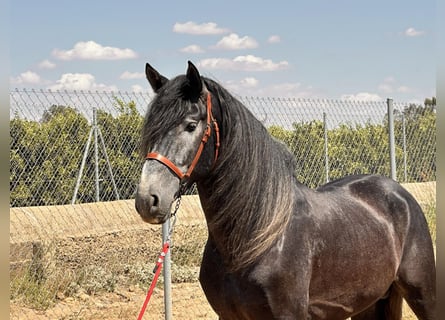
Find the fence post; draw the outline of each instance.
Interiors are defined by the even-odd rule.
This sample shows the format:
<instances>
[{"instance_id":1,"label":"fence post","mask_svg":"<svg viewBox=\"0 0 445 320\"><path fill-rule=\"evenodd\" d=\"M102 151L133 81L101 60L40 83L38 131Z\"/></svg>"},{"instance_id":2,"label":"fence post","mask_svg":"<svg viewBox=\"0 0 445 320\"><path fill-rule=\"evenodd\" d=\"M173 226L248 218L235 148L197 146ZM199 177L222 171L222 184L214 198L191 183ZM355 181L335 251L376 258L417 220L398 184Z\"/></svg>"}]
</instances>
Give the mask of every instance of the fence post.
<instances>
[{"instance_id":1,"label":"fence post","mask_svg":"<svg viewBox=\"0 0 445 320\"><path fill-rule=\"evenodd\" d=\"M99 127L96 128L100 139L103 152L108 168L111 180L116 197L116 200L119 200L120 198L118 190L114 177L111 164L109 160L108 153L107 153L105 144L101 131Z\"/></svg>"},{"instance_id":2,"label":"fence post","mask_svg":"<svg viewBox=\"0 0 445 320\"><path fill-rule=\"evenodd\" d=\"M164 283L164 300L165 316L165 320L172 320L172 306L171 283L171 250L168 251L164 259L164 267L163 271ZM162 234L163 244L166 242L169 234L170 225L171 221L169 218L167 221L162 224Z\"/></svg>"},{"instance_id":3,"label":"fence post","mask_svg":"<svg viewBox=\"0 0 445 320\"><path fill-rule=\"evenodd\" d=\"M100 196L99 177L99 166L98 161L99 163L98 154L98 145L97 120L97 116L96 109L97 108L93 107L93 120L94 140L94 148L95 168L95 175L96 195L96 201L99 202L100 200Z\"/></svg>"},{"instance_id":4,"label":"fence post","mask_svg":"<svg viewBox=\"0 0 445 320\"><path fill-rule=\"evenodd\" d=\"M406 136L406 125L404 113L402 113L402 125L403 143L403 151L404 169L404 181L405 183L408 182L407 179L407 155Z\"/></svg>"},{"instance_id":5,"label":"fence post","mask_svg":"<svg viewBox=\"0 0 445 320\"><path fill-rule=\"evenodd\" d=\"M394 125L394 114L393 101L392 97L387 99L388 117L389 136L390 166L391 178L396 181L397 181L396 167L395 144Z\"/></svg>"},{"instance_id":6,"label":"fence post","mask_svg":"<svg viewBox=\"0 0 445 320\"><path fill-rule=\"evenodd\" d=\"M90 129L90 130L86 146L84 152L80 168L76 182L75 188L72 199L71 204L73 204L74 205L77 198L77 194L79 189L82 176L86 161L87 160L88 152L91 142L92 139L93 129Z\"/></svg>"},{"instance_id":7,"label":"fence post","mask_svg":"<svg viewBox=\"0 0 445 320\"><path fill-rule=\"evenodd\" d=\"M324 134L325 160L325 165L326 183L330 182L329 181L329 165L328 148L328 144L327 119L326 112L323 112L323 118Z\"/></svg>"}]
</instances>

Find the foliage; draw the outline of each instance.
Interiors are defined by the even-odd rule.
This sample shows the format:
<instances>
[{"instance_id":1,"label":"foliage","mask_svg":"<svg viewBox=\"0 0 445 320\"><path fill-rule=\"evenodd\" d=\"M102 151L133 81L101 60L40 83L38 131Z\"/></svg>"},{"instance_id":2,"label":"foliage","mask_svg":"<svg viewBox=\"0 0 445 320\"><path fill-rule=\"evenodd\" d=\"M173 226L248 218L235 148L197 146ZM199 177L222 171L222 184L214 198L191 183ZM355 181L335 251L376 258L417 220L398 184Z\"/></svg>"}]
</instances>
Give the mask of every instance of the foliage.
<instances>
[{"instance_id":1,"label":"foliage","mask_svg":"<svg viewBox=\"0 0 445 320\"><path fill-rule=\"evenodd\" d=\"M406 151L396 159L399 168L403 168L405 160L407 164L406 169L406 178L404 170L399 170L398 177L399 181L414 182L432 181L435 180L436 164L436 137L435 133L436 123L436 111L435 104L427 104L424 106L419 106L411 104L402 111L395 114L395 133L398 138L396 143L402 148L405 143ZM404 136L406 137L406 141L402 141ZM402 158L405 154L406 159ZM435 99L431 100L435 103ZM402 133L405 131L405 135Z\"/></svg>"},{"instance_id":2,"label":"foliage","mask_svg":"<svg viewBox=\"0 0 445 320\"><path fill-rule=\"evenodd\" d=\"M43 115L40 121L29 121L15 116L10 122L10 206L31 206L65 204L70 203L72 198L81 163L92 126L84 115L70 106L53 105ZM316 187L326 182L349 174L372 173L390 176L389 157L388 129L385 119L382 123L342 124L327 130L328 146L325 145L323 121L315 121L294 123L293 128L288 130L278 126L269 127L269 132L287 145L296 158L297 164L297 179L311 187ZM144 118L137 112L135 101L125 102L115 97L113 103L114 114L97 109L98 146L99 160L98 167L100 194L100 200L114 200L116 197L107 160L108 157L120 199L133 198L141 167L141 159L139 153L139 140ZM402 182L419 182L436 180L435 153L436 148L435 125L436 118L435 107L432 100L425 106L409 105L402 111L395 110L396 155L398 180ZM89 148L77 198L79 203L96 201L94 140ZM102 140L105 146L106 155L102 146ZM329 151L326 160L325 148ZM326 165L328 165L328 178L326 174Z\"/></svg>"},{"instance_id":3,"label":"foliage","mask_svg":"<svg viewBox=\"0 0 445 320\"><path fill-rule=\"evenodd\" d=\"M81 159L81 149L72 147L86 142L89 128L87 120L71 107L58 108L57 112L45 114L41 122L35 122L16 118L10 121L10 197L15 206L44 205L67 203L68 193L74 189L74 183L79 167L78 159ZM52 193L57 190L57 197Z\"/></svg>"},{"instance_id":4,"label":"foliage","mask_svg":"<svg viewBox=\"0 0 445 320\"><path fill-rule=\"evenodd\" d=\"M270 127L269 132L276 138L284 142L295 156L297 161L297 179L311 187L319 186L328 180L333 180L351 174L377 174L390 176L390 169L388 127L386 119L380 124L342 124L327 131L328 150L326 158L323 122L317 121L295 123L292 130L286 130L277 126ZM436 120L435 106L429 105L425 106L410 105L401 112L395 112L396 160L398 180L402 182L412 182L435 181L436 164L435 166L436 140L435 132ZM328 162L328 177L326 177L326 162Z\"/></svg>"},{"instance_id":5,"label":"foliage","mask_svg":"<svg viewBox=\"0 0 445 320\"><path fill-rule=\"evenodd\" d=\"M52 106L43 115L40 122L26 120L16 117L10 121L10 200L11 206L34 206L64 204L70 203L72 198L82 159L90 132L91 126L85 116L70 106ZM135 168L140 162L138 144L143 118L137 111L134 102L125 103L115 97L116 108L119 112L115 117L98 109L97 116L99 161L98 166L101 180L100 189L100 199L116 199L111 179L111 176L101 144L103 140L117 188L121 199L132 197L139 173L139 167ZM94 175L95 165L93 143L91 143L87 156L81 184L78 193L78 202L90 202L95 201L95 190Z\"/></svg>"},{"instance_id":6,"label":"foliage","mask_svg":"<svg viewBox=\"0 0 445 320\"><path fill-rule=\"evenodd\" d=\"M46 282L38 282L32 275L25 271L23 274L19 274L12 278L10 282L10 288L9 288L11 300L20 300L22 304L29 306L38 310L44 310L48 308L53 305L57 292L53 286Z\"/></svg>"}]
</instances>

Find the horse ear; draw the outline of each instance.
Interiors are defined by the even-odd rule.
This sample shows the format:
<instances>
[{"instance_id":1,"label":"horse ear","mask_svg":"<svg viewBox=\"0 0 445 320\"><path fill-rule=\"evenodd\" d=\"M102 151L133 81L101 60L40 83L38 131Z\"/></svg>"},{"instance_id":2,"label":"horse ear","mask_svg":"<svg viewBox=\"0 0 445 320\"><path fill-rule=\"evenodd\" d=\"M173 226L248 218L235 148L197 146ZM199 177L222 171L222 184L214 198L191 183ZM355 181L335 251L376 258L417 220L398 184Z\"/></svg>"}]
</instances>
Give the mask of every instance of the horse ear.
<instances>
[{"instance_id":1,"label":"horse ear","mask_svg":"<svg viewBox=\"0 0 445 320\"><path fill-rule=\"evenodd\" d=\"M188 61L188 67L186 75L188 82L188 87L187 85L189 91L188 93L194 98L199 98L203 89L203 84L198 69L194 66L192 62Z\"/></svg>"},{"instance_id":2,"label":"horse ear","mask_svg":"<svg viewBox=\"0 0 445 320\"><path fill-rule=\"evenodd\" d=\"M168 82L168 79L160 74L153 68L150 64L146 63L145 71L147 79L149 82L154 92L157 93L166 82Z\"/></svg>"}]
</instances>

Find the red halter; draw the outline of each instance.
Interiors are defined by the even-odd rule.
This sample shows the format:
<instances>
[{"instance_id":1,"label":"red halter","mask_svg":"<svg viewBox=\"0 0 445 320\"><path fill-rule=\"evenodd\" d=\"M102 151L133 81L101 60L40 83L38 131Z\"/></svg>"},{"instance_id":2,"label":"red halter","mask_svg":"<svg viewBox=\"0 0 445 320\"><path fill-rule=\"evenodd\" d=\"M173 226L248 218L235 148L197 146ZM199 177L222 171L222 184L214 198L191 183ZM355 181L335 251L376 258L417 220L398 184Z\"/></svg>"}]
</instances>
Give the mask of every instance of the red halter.
<instances>
[{"instance_id":1,"label":"red halter","mask_svg":"<svg viewBox=\"0 0 445 320\"><path fill-rule=\"evenodd\" d=\"M212 124L215 131L216 137L215 149L214 164L215 164L218 157L218 153L220 144L219 137L219 128L216 120L213 116L212 111L211 96L208 92L207 99L207 124L200 145L194 158L186 173L184 173L171 161L167 158L160 154L156 152L152 152L147 154L146 159L150 160L151 159L156 160L160 162L169 168L182 180L190 177L193 171L199 160L205 145L211 135Z\"/></svg>"}]
</instances>

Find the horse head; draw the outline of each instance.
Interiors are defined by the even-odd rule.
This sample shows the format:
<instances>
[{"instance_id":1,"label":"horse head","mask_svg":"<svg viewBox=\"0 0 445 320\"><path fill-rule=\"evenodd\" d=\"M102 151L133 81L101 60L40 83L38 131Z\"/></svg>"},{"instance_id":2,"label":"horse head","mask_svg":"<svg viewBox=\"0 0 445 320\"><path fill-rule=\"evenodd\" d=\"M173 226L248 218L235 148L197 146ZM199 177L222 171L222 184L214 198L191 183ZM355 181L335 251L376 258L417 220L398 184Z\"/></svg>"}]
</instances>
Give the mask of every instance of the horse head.
<instances>
[{"instance_id":1,"label":"horse head","mask_svg":"<svg viewBox=\"0 0 445 320\"><path fill-rule=\"evenodd\" d=\"M170 80L160 74L147 63L146 68L146 76L153 90L156 94L150 105L146 115L142 135L141 150L145 157L140 181L137 188L135 203L136 209L144 221L155 224L164 223L170 216L170 209L173 202L181 193L181 189L206 176L212 168L217 157L219 142L219 131L217 123L212 113L212 98L196 67L189 61L186 75L178 76Z\"/></svg>"}]
</instances>

